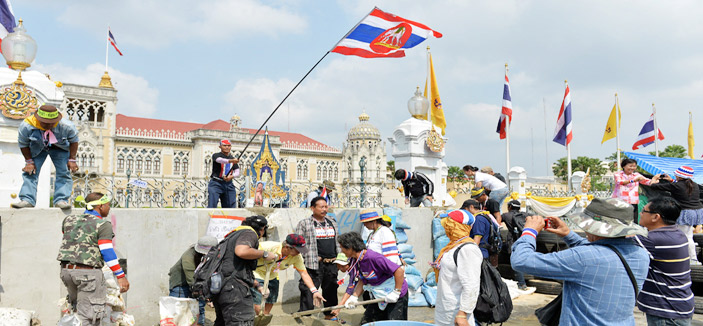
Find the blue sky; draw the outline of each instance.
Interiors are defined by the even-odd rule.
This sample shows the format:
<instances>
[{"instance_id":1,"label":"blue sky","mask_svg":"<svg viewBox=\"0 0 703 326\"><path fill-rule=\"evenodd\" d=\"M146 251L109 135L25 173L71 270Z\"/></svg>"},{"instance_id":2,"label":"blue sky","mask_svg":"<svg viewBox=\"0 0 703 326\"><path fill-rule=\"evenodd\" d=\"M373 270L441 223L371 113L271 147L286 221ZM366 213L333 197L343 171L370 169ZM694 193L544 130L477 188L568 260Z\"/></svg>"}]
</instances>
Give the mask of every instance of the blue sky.
<instances>
[{"instance_id":1,"label":"blue sky","mask_svg":"<svg viewBox=\"0 0 703 326\"><path fill-rule=\"evenodd\" d=\"M110 73L118 93L118 112L127 115L198 122L242 116L245 127L256 128L306 71L374 6L409 19L419 21L444 34L442 39L430 39L398 59L367 59L331 54L308 77L268 125L270 129L302 133L338 148L364 109L385 139L391 136L394 127L409 117L406 104L417 86L423 86L427 68L424 47L431 46L443 106L448 121L446 162L450 165L490 165L505 173L505 144L495 132L501 102L504 64L509 62L514 112L511 140L511 164L525 167L530 175L548 175L547 165L566 155L565 148L551 141L567 78L571 87L574 122L572 156L606 157L615 151L615 140L599 144L617 91L622 111L621 149L629 150L650 113L652 101L657 105L660 127L666 137L661 147L672 144L685 145L689 110L694 114L694 127L703 126L703 111L699 108L703 94L703 23L699 18L703 3L696 1L453 1L314 1L310 0L266 1L245 0L161 1L68 1L31 0L12 3L16 17L24 19L28 32L39 44L38 56L32 68L50 74L54 80L96 85L104 69L106 28L109 23L124 57L110 49ZM702 139L695 155L703 153Z\"/></svg>"}]
</instances>

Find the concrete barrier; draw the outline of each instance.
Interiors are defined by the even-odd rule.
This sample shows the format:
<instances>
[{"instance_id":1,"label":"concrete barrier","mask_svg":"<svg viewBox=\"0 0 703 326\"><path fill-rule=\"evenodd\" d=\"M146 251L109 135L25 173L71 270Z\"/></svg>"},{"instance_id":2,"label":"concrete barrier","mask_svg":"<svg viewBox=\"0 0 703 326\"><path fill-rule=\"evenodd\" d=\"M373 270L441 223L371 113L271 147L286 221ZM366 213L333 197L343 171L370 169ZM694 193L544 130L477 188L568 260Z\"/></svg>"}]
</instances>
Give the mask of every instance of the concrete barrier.
<instances>
[{"instance_id":1,"label":"concrete barrier","mask_svg":"<svg viewBox=\"0 0 703 326\"><path fill-rule=\"evenodd\" d=\"M130 289L126 296L128 312L134 315L139 325L157 324L159 320L158 297L168 294L168 273L170 268L187 248L206 232L210 213L240 216L265 215L273 227L267 240L282 241L288 233L293 233L298 222L310 215L310 209L294 208L273 210L269 209L248 209L113 209L111 213L116 235L114 241L118 256L127 260L127 276L130 283ZM57 209L0 209L0 284L4 290L0 295L0 306L34 310L41 321L47 324L55 323L59 317L59 308L55 303L67 293L59 278L60 268L56 259L61 240L61 223L66 214ZM431 228L432 210L425 208L403 209L403 220L413 228L407 232L410 244L414 245L418 269L425 272L432 257ZM298 275L292 268L280 273L281 284L279 297L283 301L297 300L299 293L297 286ZM340 221L340 232L360 231L362 226L358 221L358 209L343 210L337 209L334 214ZM76 209L73 213L81 213Z\"/></svg>"}]
</instances>

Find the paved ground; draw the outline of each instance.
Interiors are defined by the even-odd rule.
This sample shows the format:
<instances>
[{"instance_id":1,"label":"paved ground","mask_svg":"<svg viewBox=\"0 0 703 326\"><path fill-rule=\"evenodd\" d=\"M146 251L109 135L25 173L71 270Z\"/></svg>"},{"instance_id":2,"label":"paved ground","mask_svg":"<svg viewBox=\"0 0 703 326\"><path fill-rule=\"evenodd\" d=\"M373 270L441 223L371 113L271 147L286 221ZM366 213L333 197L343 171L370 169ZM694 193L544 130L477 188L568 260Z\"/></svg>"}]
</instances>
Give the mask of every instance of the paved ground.
<instances>
[{"instance_id":1,"label":"paved ground","mask_svg":"<svg viewBox=\"0 0 703 326\"><path fill-rule=\"evenodd\" d=\"M539 307L543 306L554 298L554 296L534 293L516 298L513 302L514 309L510 319L504 325L508 326L512 325L539 326L539 323L534 315L534 310ZM322 316L306 317L296 320L289 315L298 310L298 302L293 302L282 305L276 304L272 312L274 316L270 325L273 326L286 326L301 325L312 326L337 325L337 323L333 322L324 321ZM410 307L408 320L432 323L434 315L434 309L427 307ZM343 320L347 321L347 325L359 325L363 312L363 308L357 308L353 310L343 310L340 314ZM646 317L639 310L635 309L635 317L636 325L646 325ZM212 326L215 317L214 311L208 307L206 313L207 321L205 326ZM693 325L703 326L703 315L694 315L692 326Z\"/></svg>"}]
</instances>

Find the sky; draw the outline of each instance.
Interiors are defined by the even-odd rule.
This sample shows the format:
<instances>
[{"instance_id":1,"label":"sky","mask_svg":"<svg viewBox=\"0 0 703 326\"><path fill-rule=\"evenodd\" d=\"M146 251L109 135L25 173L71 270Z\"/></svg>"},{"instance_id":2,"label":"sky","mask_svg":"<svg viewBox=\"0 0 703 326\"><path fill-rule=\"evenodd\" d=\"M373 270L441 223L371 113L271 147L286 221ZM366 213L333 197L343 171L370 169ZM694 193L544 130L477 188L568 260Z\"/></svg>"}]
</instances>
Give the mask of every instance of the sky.
<instances>
[{"instance_id":1,"label":"sky","mask_svg":"<svg viewBox=\"0 0 703 326\"><path fill-rule=\"evenodd\" d=\"M11 2L16 18L23 18L26 30L38 42L38 54L32 67L61 82L97 85L105 68L106 34L108 24L124 57L109 49L109 71L118 94L117 113L133 116L204 123L240 115L246 128L257 128L306 72L374 7L422 23L445 35L440 39L431 38L407 52L404 58L368 59L329 53L292 94L268 124L269 129L301 133L340 149L349 129L358 123L358 116L365 111L382 134L391 161L389 138L397 125L410 117L406 106L417 86L423 87L427 73L426 47L430 45L440 95L448 124L445 162L449 165L492 166L496 172L506 173L505 143L495 131L501 108L505 64L509 63L513 110L510 143L510 166L523 166L531 176L551 175L550 165L566 153L566 148L552 141L567 79L571 90L573 117L572 157L587 156L603 159L616 151L615 138L601 145L602 136L617 92L622 113L620 148L628 152L656 104L659 126L666 138L659 149L672 144L687 146L688 112L693 112L693 124L699 145L694 152L699 159L703 149L703 111L699 108L703 95L703 1L612 1L600 0L578 1L480 1L458 0L413 1L213 0L190 1L174 0L72 1L27 0ZM654 151L654 144L638 152Z\"/></svg>"}]
</instances>

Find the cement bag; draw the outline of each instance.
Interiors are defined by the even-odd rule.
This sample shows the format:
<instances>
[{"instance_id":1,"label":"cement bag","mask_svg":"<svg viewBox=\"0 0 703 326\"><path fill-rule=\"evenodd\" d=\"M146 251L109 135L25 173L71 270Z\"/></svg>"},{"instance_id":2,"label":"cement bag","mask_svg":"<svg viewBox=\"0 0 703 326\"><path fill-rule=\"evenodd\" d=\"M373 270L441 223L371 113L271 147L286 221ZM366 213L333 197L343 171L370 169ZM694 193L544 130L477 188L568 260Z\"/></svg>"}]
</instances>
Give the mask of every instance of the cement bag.
<instances>
[{"instance_id":1,"label":"cement bag","mask_svg":"<svg viewBox=\"0 0 703 326\"><path fill-rule=\"evenodd\" d=\"M411 227L402 220L400 215L398 215L398 217L396 219L396 223L395 225L396 229L403 229L403 230L407 229L411 229Z\"/></svg>"},{"instance_id":2,"label":"cement bag","mask_svg":"<svg viewBox=\"0 0 703 326\"><path fill-rule=\"evenodd\" d=\"M407 243L408 239L407 235L404 230L400 229L399 228L396 232L397 243L400 244L402 244Z\"/></svg>"},{"instance_id":3,"label":"cement bag","mask_svg":"<svg viewBox=\"0 0 703 326\"><path fill-rule=\"evenodd\" d=\"M160 326L189 326L196 325L199 312L198 302L194 299L188 298L180 298L165 296L160 298L159 302L160 314Z\"/></svg>"},{"instance_id":4,"label":"cement bag","mask_svg":"<svg viewBox=\"0 0 703 326\"><path fill-rule=\"evenodd\" d=\"M71 313L69 314L63 315L60 319L57 324L57 326L82 326L81 322L75 313ZM6 325L1 322L0 321L0 325ZM9 325L11 324L6 324Z\"/></svg>"},{"instance_id":5,"label":"cement bag","mask_svg":"<svg viewBox=\"0 0 703 326\"><path fill-rule=\"evenodd\" d=\"M441 219L439 218L434 218L432 221L432 228L433 240L435 240L440 237L442 236L446 236L446 233L444 228L441 224Z\"/></svg>"},{"instance_id":6,"label":"cement bag","mask_svg":"<svg viewBox=\"0 0 703 326\"><path fill-rule=\"evenodd\" d=\"M440 252L445 246L449 244L450 240L446 235L443 235L435 240L434 243L434 258L435 260L438 256Z\"/></svg>"},{"instance_id":7,"label":"cement bag","mask_svg":"<svg viewBox=\"0 0 703 326\"><path fill-rule=\"evenodd\" d=\"M437 286L437 284L435 280L435 272L433 271L427 274L425 283L426 284L429 286Z\"/></svg>"},{"instance_id":8,"label":"cement bag","mask_svg":"<svg viewBox=\"0 0 703 326\"><path fill-rule=\"evenodd\" d=\"M421 277L422 275L418 269L416 267L412 266L406 266L405 270L405 274L408 275L416 275Z\"/></svg>"},{"instance_id":9,"label":"cement bag","mask_svg":"<svg viewBox=\"0 0 703 326\"><path fill-rule=\"evenodd\" d=\"M406 282L408 283L408 287L413 290L416 291L421 288L421 287L423 283L422 277L415 275L406 275Z\"/></svg>"},{"instance_id":10,"label":"cement bag","mask_svg":"<svg viewBox=\"0 0 703 326\"><path fill-rule=\"evenodd\" d=\"M429 286L428 283L424 283L421 288L422 288L422 291L421 291L425 298L427 302L430 306L434 307L436 303L437 290L437 286Z\"/></svg>"},{"instance_id":11,"label":"cement bag","mask_svg":"<svg viewBox=\"0 0 703 326\"><path fill-rule=\"evenodd\" d=\"M408 258L413 259L417 256L412 252L408 253L403 253L402 256L404 258Z\"/></svg>"},{"instance_id":12,"label":"cement bag","mask_svg":"<svg viewBox=\"0 0 703 326\"><path fill-rule=\"evenodd\" d=\"M408 305L410 307L426 307L428 304L423 294L421 293L415 293L414 295L410 295Z\"/></svg>"},{"instance_id":13,"label":"cement bag","mask_svg":"<svg viewBox=\"0 0 703 326\"><path fill-rule=\"evenodd\" d=\"M403 257L403 261L408 265L414 265L416 262L416 260L412 258L407 258Z\"/></svg>"},{"instance_id":14,"label":"cement bag","mask_svg":"<svg viewBox=\"0 0 703 326\"><path fill-rule=\"evenodd\" d=\"M397 244L399 245L397 246L400 253L404 254L405 253L409 253L413 252L413 246L409 244L405 243L401 244Z\"/></svg>"},{"instance_id":15,"label":"cement bag","mask_svg":"<svg viewBox=\"0 0 703 326\"><path fill-rule=\"evenodd\" d=\"M0 308L0 326L30 326L35 311L24 310L13 308Z\"/></svg>"}]
</instances>

